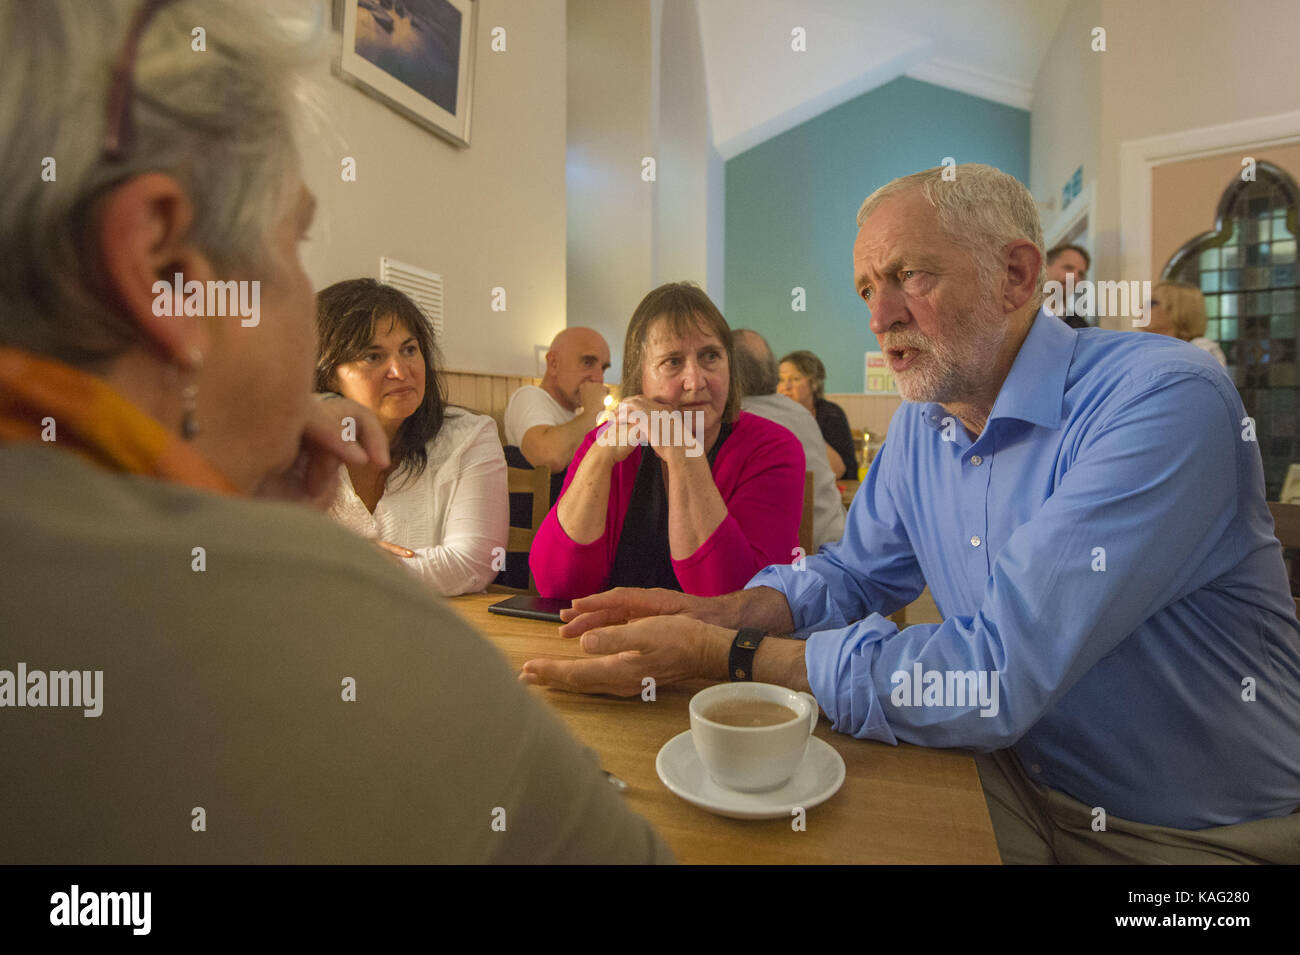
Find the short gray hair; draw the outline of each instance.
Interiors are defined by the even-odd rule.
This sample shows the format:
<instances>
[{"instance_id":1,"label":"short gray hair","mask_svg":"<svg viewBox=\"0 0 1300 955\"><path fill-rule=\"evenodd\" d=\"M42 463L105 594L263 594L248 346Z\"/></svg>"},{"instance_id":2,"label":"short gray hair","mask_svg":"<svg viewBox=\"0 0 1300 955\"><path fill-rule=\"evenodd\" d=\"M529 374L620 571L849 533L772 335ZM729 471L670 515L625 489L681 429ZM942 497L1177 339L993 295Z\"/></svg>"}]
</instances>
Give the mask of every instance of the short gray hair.
<instances>
[{"instance_id":1,"label":"short gray hair","mask_svg":"<svg viewBox=\"0 0 1300 955\"><path fill-rule=\"evenodd\" d=\"M296 197L289 192L299 165L291 137L300 72L316 55L325 34L323 18L293 21L268 14L268 3L251 0L182 0L160 11L141 37L128 109L134 118L135 142L124 162L105 159L103 149L112 68L140 0L44 0L34 3L0 0L0 89L0 166L6 182L0 193L0 345L17 346L80 366L108 362L139 339L137 329L97 284L98 251L92 238L97 201L111 188L151 170L171 175L187 190L194 207L192 239L220 270L251 273L266 265L272 230ZM54 181L43 181L48 156L56 162ZM198 26L203 28L206 50L193 49Z\"/></svg>"},{"instance_id":2,"label":"short gray hair","mask_svg":"<svg viewBox=\"0 0 1300 955\"><path fill-rule=\"evenodd\" d=\"M762 336L750 329L737 329L732 331L736 366L735 379L743 397L770 395L776 393L779 380L779 370L772 351ZM748 338L752 334L766 345L762 353L750 349Z\"/></svg>"},{"instance_id":3,"label":"short gray hair","mask_svg":"<svg viewBox=\"0 0 1300 955\"><path fill-rule=\"evenodd\" d=\"M1036 204L1029 190L1015 178L993 167L982 164L968 163L955 166L940 166L896 179L876 190L862 204L856 217L859 228L883 201L917 189L936 211L939 225L949 238L969 253L986 283L1003 268L1002 254L1007 244L1017 240L1029 240L1042 252L1044 247L1042 227ZM1044 259L1036 281L1036 305L1041 305L1046 270Z\"/></svg>"}]
</instances>

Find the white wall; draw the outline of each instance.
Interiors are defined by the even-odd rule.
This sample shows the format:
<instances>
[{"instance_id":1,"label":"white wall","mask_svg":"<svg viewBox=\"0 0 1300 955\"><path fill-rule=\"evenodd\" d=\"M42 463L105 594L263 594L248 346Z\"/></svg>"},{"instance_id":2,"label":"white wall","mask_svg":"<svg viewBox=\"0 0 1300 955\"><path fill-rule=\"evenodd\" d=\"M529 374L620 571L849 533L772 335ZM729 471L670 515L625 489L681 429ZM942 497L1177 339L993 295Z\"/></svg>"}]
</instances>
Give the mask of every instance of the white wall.
<instances>
[{"instance_id":1,"label":"white wall","mask_svg":"<svg viewBox=\"0 0 1300 955\"><path fill-rule=\"evenodd\" d=\"M1230 4L1207 0L1071 0L1037 76L1031 122L1031 188L1037 200L1055 196L1055 209L1042 209L1045 226L1060 212L1060 188L1076 167L1083 164L1085 185L1092 181L1096 190L1096 217L1090 225L1093 266L1091 277L1099 279L1155 279L1149 274L1121 274L1120 149L1122 142L1295 110L1300 86L1300 60L1295 51L1295 38L1300 32L1300 5L1290 0L1238 0ZM1099 26L1106 29L1106 51L1091 50L1091 30Z\"/></svg>"},{"instance_id":2,"label":"white wall","mask_svg":"<svg viewBox=\"0 0 1300 955\"><path fill-rule=\"evenodd\" d=\"M709 212L709 167L711 147L703 51L694 0L663 0L662 30L658 47L660 56L657 131L658 177L655 193L655 283L690 280L707 287Z\"/></svg>"},{"instance_id":3,"label":"white wall","mask_svg":"<svg viewBox=\"0 0 1300 955\"><path fill-rule=\"evenodd\" d=\"M1102 100L1102 176L1113 185L1098 200L1097 249L1112 276L1120 270L1119 147L1124 140L1154 136L1295 110L1300 97L1300 59L1295 48L1300 31L1300 5L1290 0L1237 0L1229 5L1211 0L1104 0L1103 13L1108 32L1108 51L1104 56ZM1124 279L1146 279L1148 275L1117 275Z\"/></svg>"},{"instance_id":4,"label":"white wall","mask_svg":"<svg viewBox=\"0 0 1300 955\"><path fill-rule=\"evenodd\" d=\"M1081 164L1085 183L1096 180L1100 172L1102 87L1102 54L1091 52L1091 29L1101 23L1101 0L1073 0L1067 7L1037 73L1030 123L1030 188L1036 200L1052 202L1050 207L1039 206L1045 230L1062 211L1060 188Z\"/></svg>"},{"instance_id":5,"label":"white wall","mask_svg":"<svg viewBox=\"0 0 1300 955\"><path fill-rule=\"evenodd\" d=\"M670 281L695 281L722 303L722 237L725 226L722 164L711 141L702 44L695 0L568 0L568 324L596 327L611 345L612 379L621 376L621 353L627 323L640 299L655 286ZM645 182L641 177L643 157L655 158L655 182Z\"/></svg>"},{"instance_id":6,"label":"white wall","mask_svg":"<svg viewBox=\"0 0 1300 955\"><path fill-rule=\"evenodd\" d=\"M586 325L603 333L611 348L612 369L608 379L616 381L621 371L621 353L627 321L653 281L653 211L655 183L641 181L642 157L653 156L651 10L647 0L567 0L568 101L567 220L568 325Z\"/></svg>"},{"instance_id":7,"label":"white wall","mask_svg":"<svg viewBox=\"0 0 1300 955\"><path fill-rule=\"evenodd\" d=\"M706 291L725 316L725 206L726 192L725 161L717 149L711 147L709 156L707 196L708 210L707 214Z\"/></svg>"},{"instance_id":8,"label":"white wall","mask_svg":"<svg viewBox=\"0 0 1300 955\"><path fill-rule=\"evenodd\" d=\"M442 274L445 285L445 336L441 344L448 368L525 375L536 375L533 343L546 344L565 324L565 190L566 64L565 0L480 0L470 148L457 147L425 130L335 76L324 63L313 78L325 122L302 142L305 176L319 203L317 223L303 248L306 267L317 289L344 278L378 275L379 256L388 255ZM507 51L490 51L490 30L497 25L506 28ZM357 182L341 181L341 157L356 157ZM506 288L507 311L491 311L491 288Z\"/></svg>"}]
</instances>

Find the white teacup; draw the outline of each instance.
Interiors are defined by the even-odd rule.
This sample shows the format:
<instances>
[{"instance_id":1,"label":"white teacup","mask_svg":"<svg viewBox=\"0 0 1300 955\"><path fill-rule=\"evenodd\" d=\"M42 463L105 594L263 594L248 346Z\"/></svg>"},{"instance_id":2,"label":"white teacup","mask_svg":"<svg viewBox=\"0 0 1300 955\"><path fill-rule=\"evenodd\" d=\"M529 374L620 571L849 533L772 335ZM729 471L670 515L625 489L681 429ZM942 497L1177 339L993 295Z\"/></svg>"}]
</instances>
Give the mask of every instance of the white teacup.
<instances>
[{"instance_id":1,"label":"white teacup","mask_svg":"<svg viewBox=\"0 0 1300 955\"><path fill-rule=\"evenodd\" d=\"M712 778L721 786L743 792L763 792L780 787L794 775L804 757L809 739L818 722L820 711L815 698L809 694L766 683L739 682L717 685L696 693L689 702L689 711L693 742L701 761ZM762 701L782 705L795 713L794 718L773 725L755 726L728 725L711 720L706 715L714 706L735 701Z\"/></svg>"}]
</instances>

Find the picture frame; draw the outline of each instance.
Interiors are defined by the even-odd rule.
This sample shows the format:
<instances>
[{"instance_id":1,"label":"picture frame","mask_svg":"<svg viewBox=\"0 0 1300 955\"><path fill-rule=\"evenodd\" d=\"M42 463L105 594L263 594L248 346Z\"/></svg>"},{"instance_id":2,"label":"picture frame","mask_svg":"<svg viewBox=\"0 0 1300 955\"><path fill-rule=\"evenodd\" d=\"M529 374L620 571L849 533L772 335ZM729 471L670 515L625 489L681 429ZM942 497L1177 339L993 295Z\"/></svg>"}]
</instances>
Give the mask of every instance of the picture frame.
<instances>
[{"instance_id":1,"label":"picture frame","mask_svg":"<svg viewBox=\"0 0 1300 955\"><path fill-rule=\"evenodd\" d=\"M478 0L338 0L335 17L342 34L340 56L335 62L336 74L417 124L458 145L469 147L478 7Z\"/></svg>"}]
</instances>

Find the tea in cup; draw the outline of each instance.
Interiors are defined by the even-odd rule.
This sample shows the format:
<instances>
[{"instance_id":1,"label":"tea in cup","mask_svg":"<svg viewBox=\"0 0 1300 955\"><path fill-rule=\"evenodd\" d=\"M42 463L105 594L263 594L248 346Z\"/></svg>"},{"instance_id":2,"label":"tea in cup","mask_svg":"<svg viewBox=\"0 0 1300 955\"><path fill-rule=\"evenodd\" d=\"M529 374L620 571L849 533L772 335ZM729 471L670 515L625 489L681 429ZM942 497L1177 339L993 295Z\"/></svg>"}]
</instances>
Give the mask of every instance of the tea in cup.
<instances>
[{"instance_id":1,"label":"tea in cup","mask_svg":"<svg viewBox=\"0 0 1300 955\"><path fill-rule=\"evenodd\" d=\"M783 786L795 773L804 757L809 739L821 714L816 699L809 694L770 684L744 682L715 685L694 695L689 704L692 738L701 761L711 777L721 786L742 792L763 792Z\"/></svg>"}]
</instances>

